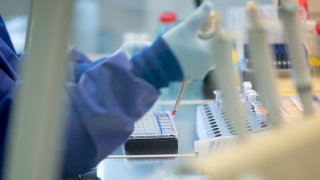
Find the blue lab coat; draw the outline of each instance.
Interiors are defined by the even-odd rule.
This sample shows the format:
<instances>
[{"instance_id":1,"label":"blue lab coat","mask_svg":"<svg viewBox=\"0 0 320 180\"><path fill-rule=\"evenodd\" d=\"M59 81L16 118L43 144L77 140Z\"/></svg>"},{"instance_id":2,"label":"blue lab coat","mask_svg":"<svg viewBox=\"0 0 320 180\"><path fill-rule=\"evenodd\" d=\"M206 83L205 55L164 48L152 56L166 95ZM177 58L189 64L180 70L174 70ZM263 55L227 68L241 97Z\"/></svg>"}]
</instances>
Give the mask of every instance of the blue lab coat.
<instances>
[{"instance_id":1,"label":"blue lab coat","mask_svg":"<svg viewBox=\"0 0 320 180\"><path fill-rule=\"evenodd\" d=\"M181 81L183 78L183 74L178 62L174 56L170 49L162 38L158 38L151 46L136 54L129 60L124 53L120 53L108 58L102 58L94 63L90 63L89 59L81 53L76 51L71 52L71 60L69 63L68 81L65 85L65 93L64 104L67 110L65 118L66 135L60 149L61 155L63 156L62 175L64 177L74 176L83 173L87 171L108 155L117 147L123 143L133 130L134 122L140 118L153 104L159 95L159 89L167 86L170 81ZM5 141L10 141L10 137L6 137L7 133L10 116L11 105L14 101L15 90L24 84L19 79L18 68L24 68L21 60L15 51L4 23L0 16L0 171L1 173L5 147Z\"/></svg>"}]
</instances>

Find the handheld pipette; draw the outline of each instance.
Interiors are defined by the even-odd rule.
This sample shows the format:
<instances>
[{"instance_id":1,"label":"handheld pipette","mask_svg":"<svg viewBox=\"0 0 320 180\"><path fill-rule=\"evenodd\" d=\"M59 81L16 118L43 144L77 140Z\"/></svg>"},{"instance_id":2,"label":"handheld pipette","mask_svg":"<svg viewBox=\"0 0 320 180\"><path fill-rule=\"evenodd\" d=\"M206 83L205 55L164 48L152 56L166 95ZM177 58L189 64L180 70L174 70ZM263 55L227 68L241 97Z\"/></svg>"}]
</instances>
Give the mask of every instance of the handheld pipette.
<instances>
[{"instance_id":1,"label":"handheld pipette","mask_svg":"<svg viewBox=\"0 0 320 180\"><path fill-rule=\"evenodd\" d=\"M179 106L182 99L182 97L188 85L190 84L191 80L187 80L183 82L180 88L177 99L176 100L172 113L173 116L175 116L177 112L178 108L178 106Z\"/></svg>"},{"instance_id":2,"label":"handheld pipette","mask_svg":"<svg viewBox=\"0 0 320 180\"><path fill-rule=\"evenodd\" d=\"M208 18L207 22L206 22L198 33L198 37L205 40L208 39L212 38L214 36L216 29L214 21L215 19L216 14L212 11L211 13L210 11ZM178 96L176 100L175 105L173 109L172 114L174 116L176 115L178 108L182 99L182 97L187 87L191 82L191 80L187 80L183 82L179 91Z\"/></svg>"},{"instance_id":3,"label":"handheld pipette","mask_svg":"<svg viewBox=\"0 0 320 180\"><path fill-rule=\"evenodd\" d=\"M205 40L208 39L212 38L214 35L217 27L216 26L214 21L215 21L217 14L213 11L212 10L209 14L208 19L204 25L202 27L198 33L198 37Z\"/></svg>"}]
</instances>

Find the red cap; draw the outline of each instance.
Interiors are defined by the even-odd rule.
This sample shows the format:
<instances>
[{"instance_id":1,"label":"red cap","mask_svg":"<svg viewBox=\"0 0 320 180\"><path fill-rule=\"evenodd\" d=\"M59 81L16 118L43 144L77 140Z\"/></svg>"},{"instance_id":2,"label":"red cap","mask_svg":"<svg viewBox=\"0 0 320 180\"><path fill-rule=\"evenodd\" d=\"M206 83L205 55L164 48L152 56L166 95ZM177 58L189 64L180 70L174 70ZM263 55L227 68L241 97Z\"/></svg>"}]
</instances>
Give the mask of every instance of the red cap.
<instances>
[{"instance_id":1,"label":"red cap","mask_svg":"<svg viewBox=\"0 0 320 180\"><path fill-rule=\"evenodd\" d=\"M316 30L318 34L319 37L320 35L320 22L317 22L316 29Z\"/></svg>"},{"instance_id":2,"label":"red cap","mask_svg":"<svg viewBox=\"0 0 320 180\"><path fill-rule=\"evenodd\" d=\"M171 12L167 11L169 12L162 12L159 17L161 22L164 23L172 23L176 21L177 20L177 16L175 12Z\"/></svg>"},{"instance_id":3,"label":"red cap","mask_svg":"<svg viewBox=\"0 0 320 180\"><path fill-rule=\"evenodd\" d=\"M299 0L299 6L305 9L306 13L307 19L310 19L310 15L309 11L308 0Z\"/></svg>"}]
</instances>

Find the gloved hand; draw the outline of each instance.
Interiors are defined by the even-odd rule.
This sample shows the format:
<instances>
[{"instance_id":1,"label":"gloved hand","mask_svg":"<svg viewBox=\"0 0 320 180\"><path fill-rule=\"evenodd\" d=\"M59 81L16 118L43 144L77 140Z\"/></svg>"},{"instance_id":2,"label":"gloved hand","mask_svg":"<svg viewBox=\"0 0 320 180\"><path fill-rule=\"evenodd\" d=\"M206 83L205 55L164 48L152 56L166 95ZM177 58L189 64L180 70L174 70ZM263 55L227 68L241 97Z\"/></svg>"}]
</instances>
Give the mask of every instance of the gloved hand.
<instances>
[{"instance_id":1,"label":"gloved hand","mask_svg":"<svg viewBox=\"0 0 320 180\"><path fill-rule=\"evenodd\" d=\"M141 41L143 40L137 41L131 40L133 41L125 41L121 46L114 54L116 54L122 52L123 52L127 55L128 59L131 58L132 55L137 52L141 50L146 47L150 46L151 44L151 42L147 41Z\"/></svg>"},{"instance_id":2,"label":"gloved hand","mask_svg":"<svg viewBox=\"0 0 320 180\"><path fill-rule=\"evenodd\" d=\"M204 40L199 38L197 34L207 21L209 14L212 9L212 3L206 0L198 9L185 20L176 26L163 35L163 38L168 45L179 62L183 72L185 80L196 80L203 79L206 74L214 65L214 56L212 53L212 49L210 46L210 40Z\"/></svg>"}]
</instances>

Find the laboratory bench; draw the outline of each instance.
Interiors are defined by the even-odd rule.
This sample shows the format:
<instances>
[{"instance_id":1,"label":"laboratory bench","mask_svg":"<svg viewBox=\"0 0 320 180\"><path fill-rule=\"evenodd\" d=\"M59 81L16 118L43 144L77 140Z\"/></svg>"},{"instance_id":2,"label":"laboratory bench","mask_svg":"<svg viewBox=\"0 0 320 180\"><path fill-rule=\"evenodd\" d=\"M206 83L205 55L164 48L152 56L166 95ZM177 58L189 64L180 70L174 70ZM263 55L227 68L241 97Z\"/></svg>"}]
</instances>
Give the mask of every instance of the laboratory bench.
<instances>
[{"instance_id":1,"label":"laboratory bench","mask_svg":"<svg viewBox=\"0 0 320 180\"><path fill-rule=\"evenodd\" d=\"M97 167L96 172L98 177L103 180L105 179L118 180L131 179L129 180L142 179L178 179L179 171L176 170L182 162L190 161L195 158L194 141L198 140L196 129L196 109L198 105L212 102L212 99L205 99L203 92L203 81L193 81L188 87L183 97L183 99L174 120L178 130L178 154L162 154L161 157L155 157L152 155L145 155L133 156L126 153L123 145L119 147L110 155L103 160ZM152 111L160 111L167 110L171 111L175 102L181 83L173 83L167 88L161 90L162 94L152 109ZM286 96L295 94L293 82L290 78L279 78L277 84L281 95L280 100L283 104L281 108L287 108L286 100ZM320 93L320 80L317 78L313 78L313 93ZM191 179L205 179L205 178L195 174L191 174L186 176ZM317 109L320 110L320 104L318 104Z\"/></svg>"},{"instance_id":2,"label":"laboratory bench","mask_svg":"<svg viewBox=\"0 0 320 180\"><path fill-rule=\"evenodd\" d=\"M203 100L202 91L202 81L195 81L189 85L184 95L184 100L178 110L177 114L174 119L178 132L178 154L162 154L160 159L151 155L146 155L145 157L152 156L149 158L141 158L141 154L138 158L133 158L125 152L123 145L118 148L108 157L99 164L97 168L97 174L100 179L124 180L125 179L135 180L148 179L160 179L173 178L178 172L176 169L181 162L191 160L195 157L194 146L194 141L197 140L196 129L196 108L198 104L205 103L211 100ZM180 87L180 83L172 83L170 87L162 90L162 95L152 109L152 111L159 111L172 110L174 103Z\"/></svg>"}]
</instances>

